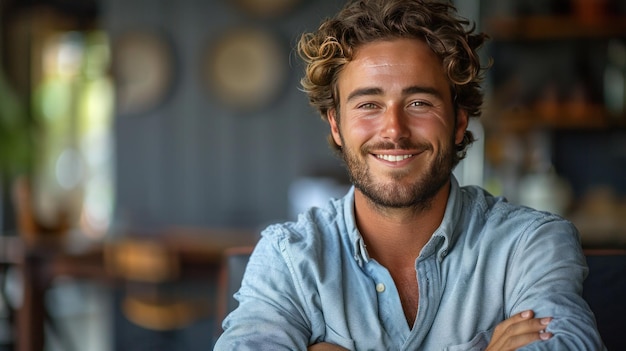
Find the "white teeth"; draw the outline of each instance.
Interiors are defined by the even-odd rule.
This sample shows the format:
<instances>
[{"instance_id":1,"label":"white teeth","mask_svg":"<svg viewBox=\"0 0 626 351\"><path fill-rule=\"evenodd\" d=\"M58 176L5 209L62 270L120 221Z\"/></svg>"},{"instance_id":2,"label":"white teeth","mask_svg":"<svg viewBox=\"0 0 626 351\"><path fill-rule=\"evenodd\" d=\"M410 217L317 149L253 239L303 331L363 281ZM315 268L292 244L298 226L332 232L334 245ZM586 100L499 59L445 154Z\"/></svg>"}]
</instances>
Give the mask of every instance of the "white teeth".
<instances>
[{"instance_id":1,"label":"white teeth","mask_svg":"<svg viewBox=\"0 0 626 351\"><path fill-rule=\"evenodd\" d=\"M414 155L376 155L377 158L392 162L398 162L411 157Z\"/></svg>"}]
</instances>

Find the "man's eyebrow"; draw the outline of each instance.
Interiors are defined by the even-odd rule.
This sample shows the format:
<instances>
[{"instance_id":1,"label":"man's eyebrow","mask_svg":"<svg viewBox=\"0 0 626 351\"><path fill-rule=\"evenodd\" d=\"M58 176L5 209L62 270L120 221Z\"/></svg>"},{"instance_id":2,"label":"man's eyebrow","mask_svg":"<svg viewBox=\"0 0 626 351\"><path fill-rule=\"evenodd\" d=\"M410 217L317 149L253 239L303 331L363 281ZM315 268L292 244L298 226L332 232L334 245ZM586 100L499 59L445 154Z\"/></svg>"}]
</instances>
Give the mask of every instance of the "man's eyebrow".
<instances>
[{"instance_id":1,"label":"man's eyebrow","mask_svg":"<svg viewBox=\"0 0 626 351\"><path fill-rule=\"evenodd\" d=\"M427 94L439 99L443 99L443 95L440 91L433 87L425 86L413 86L403 89L403 94L405 95L418 94Z\"/></svg>"},{"instance_id":2,"label":"man's eyebrow","mask_svg":"<svg viewBox=\"0 0 626 351\"><path fill-rule=\"evenodd\" d=\"M347 99L348 103L349 101L358 97L365 96L379 95L383 94L383 90L380 88L372 87L368 87L370 88L363 88L355 90L351 93L348 95Z\"/></svg>"}]
</instances>

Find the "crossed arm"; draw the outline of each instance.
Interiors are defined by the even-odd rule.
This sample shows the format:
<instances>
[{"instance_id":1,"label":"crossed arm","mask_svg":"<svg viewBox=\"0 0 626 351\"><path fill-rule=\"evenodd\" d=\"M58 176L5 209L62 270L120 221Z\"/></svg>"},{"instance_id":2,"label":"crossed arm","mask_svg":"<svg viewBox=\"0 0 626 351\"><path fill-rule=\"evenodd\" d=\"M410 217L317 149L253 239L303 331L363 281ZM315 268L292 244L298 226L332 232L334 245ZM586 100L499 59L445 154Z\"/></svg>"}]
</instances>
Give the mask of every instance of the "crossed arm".
<instances>
[{"instance_id":1,"label":"crossed arm","mask_svg":"<svg viewBox=\"0 0 626 351\"><path fill-rule=\"evenodd\" d=\"M532 342L540 340L546 340L552 337L552 334L544 331L547 326L551 321L551 317L538 318L534 318L534 311L523 311L501 322L495 329L490 343L485 351L504 351L515 350ZM307 351L348 351L347 349L330 343L319 343L308 347Z\"/></svg>"}]
</instances>

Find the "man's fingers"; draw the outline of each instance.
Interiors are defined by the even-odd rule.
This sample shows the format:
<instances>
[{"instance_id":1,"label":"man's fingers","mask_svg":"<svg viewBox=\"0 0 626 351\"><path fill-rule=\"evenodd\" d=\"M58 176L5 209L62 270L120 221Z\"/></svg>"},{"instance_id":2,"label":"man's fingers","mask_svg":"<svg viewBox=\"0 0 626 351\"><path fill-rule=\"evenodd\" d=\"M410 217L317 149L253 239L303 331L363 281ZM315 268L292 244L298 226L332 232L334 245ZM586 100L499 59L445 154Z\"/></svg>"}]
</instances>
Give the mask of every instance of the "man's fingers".
<instances>
[{"instance_id":1,"label":"man's fingers","mask_svg":"<svg viewBox=\"0 0 626 351\"><path fill-rule=\"evenodd\" d=\"M497 335L501 334L510 327L525 320L528 320L534 317L534 312L531 310L527 310L516 314L505 320L496 326L494 333L494 337Z\"/></svg>"},{"instance_id":2,"label":"man's fingers","mask_svg":"<svg viewBox=\"0 0 626 351\"><path fill-rule=\"evenodd\" d=\"M320 343L312 345L307 348L307 351L348 351L348 350L340 346L328 343L322 342L324 343Z\"/></svg>"},{"instance_id":3,"label":"man's fingers","mask_svg":"<svg viewBox=\"0 0 626 351\"><path fill-rule=\"evenodd\" d=\"M553 335L545 331L547 325L551 322L552 318L548 317L542 318L533 318L520 321L509 326L505 332L505 335L508 335L510 340L511 346L515 348L520 347L536 340L548 340Z\"/></svg>"},{"instance_id":4,"label":"man's fingers","mask_svg":"<svg viewBox=\"0 0 626 351\"><path fill-rule=\"evenodd\" d=\"M543 333L536 332L532 332L528 333L516 335L503 339L502 340L501 344L496 347L488 350L508 351L511 350L516 350L533 342L540 340L548 340L553 334L545 332Z\"/></svg>"},{"instance_id":5,"label":"man's fingers","mask_svg":"<svg viewBox=\"0 0 626 351\"><path fill-rule=\"evenodd\" d=\"M549 317L537 318L524 319L520 321L511 324L504 330L512 335L519 335L529 333L537 333L545 330L546 326L551 322L552 318Z\"/></svg>"},{"instance_id":6,"label":"man's fingers","mask_svg":"<svg viewBox=\"0 0 626 351\"><path fill-rule=\"evenodd\" d=\"M486 350L513 350L538 340L546 340L553 336L551 333L544 331L548 324L552 321L552 317L534 318L534 311L523 311L509 318L498 325L495 329L489 346Z\"/></svg>"}]
</instances>

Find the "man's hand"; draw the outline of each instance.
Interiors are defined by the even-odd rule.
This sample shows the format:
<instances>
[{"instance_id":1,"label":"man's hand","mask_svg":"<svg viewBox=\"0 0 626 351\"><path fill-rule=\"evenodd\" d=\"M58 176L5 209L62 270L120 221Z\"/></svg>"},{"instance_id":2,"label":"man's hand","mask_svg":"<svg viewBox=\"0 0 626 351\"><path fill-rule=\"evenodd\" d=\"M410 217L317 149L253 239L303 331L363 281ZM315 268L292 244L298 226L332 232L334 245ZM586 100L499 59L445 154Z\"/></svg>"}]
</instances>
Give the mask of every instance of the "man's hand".
<instances>
[{"instance_id":1,"label":"man's hand","mask_svg":"<svg viewBox=\"0 0 626 351\"><path fill-rule=\"evenodd\" d=\"M552 319L551 317L538 318L534 318L534 311L524 311L505 320L496 326L491 341L486 350L487 351L504 351L515 350L532 342L539 340L546 340L552 337L552 333L545 332L545 329Z\"/></svg>"},{"instance_id":2,"label":"man's hand","mask_svg":"<svg viewBox=\"0 0 626 351\"><path fill-rule=\"evenodd\" d=\"M328 343L320 343L313 345L309 346L307 350L310 351L350 351L342 347Z\"/></svg>"}]
</instances>

